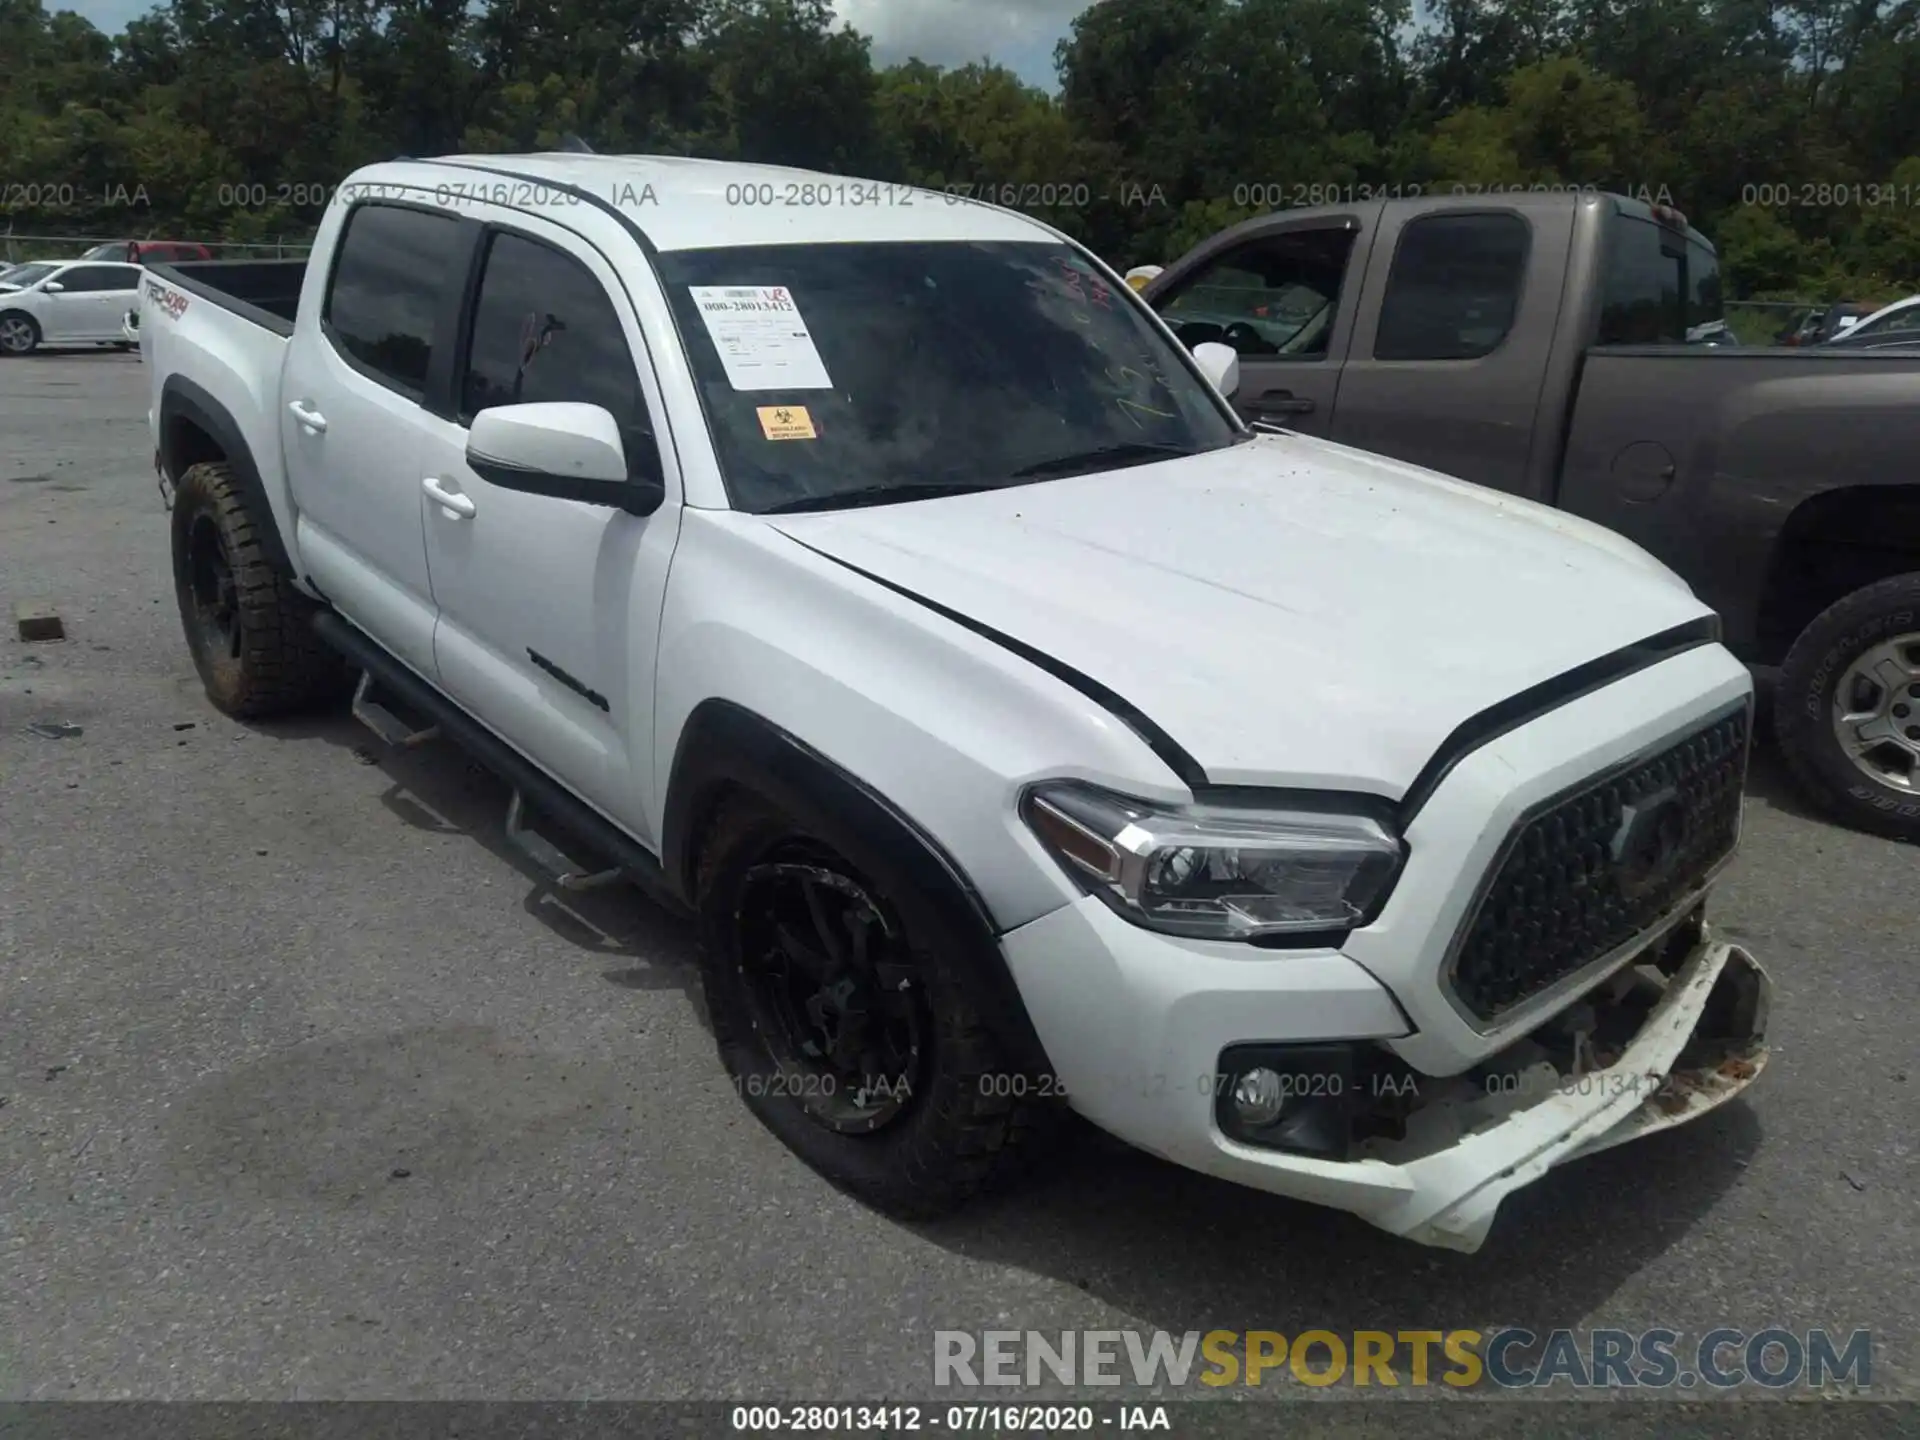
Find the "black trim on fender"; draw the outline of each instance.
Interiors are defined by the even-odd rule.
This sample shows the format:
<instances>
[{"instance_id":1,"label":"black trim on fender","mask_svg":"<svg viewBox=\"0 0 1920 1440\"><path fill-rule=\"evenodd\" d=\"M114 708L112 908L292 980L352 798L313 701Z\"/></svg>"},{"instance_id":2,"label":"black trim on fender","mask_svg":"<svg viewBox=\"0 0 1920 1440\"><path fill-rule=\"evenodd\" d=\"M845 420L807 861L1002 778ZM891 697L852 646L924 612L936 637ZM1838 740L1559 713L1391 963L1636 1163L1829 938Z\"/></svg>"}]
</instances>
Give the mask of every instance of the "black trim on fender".
<instances>
[{"instance_id":1,"label":"black trim on fender","mask_svg":"<svg viewBox=\"0 0 1920 1440\"><path fill-rule=\"evenodd\" d=\"M989 640L1056 678L1106 709L1154 752L1195 793L1210 786L1204 768L1165 731L1125 698L1084 673L1015 638L868 571L796 540L806 549Z\"/></svg>"},{"instance_id":2,"label":"black trim on fender","mask_svg":"<svg viewBox=\"0 0 1920 1440\"><path fill-rule=\"evenodd\" d=\"M1575 668L1517 694L1464 721L1444 740L1397 806L1397 821L1403 833L1452 770L1474 751L1560 707L1637 672L1693 649L1719 641L1721 630L1719 616L1709 615L1657 634Z\"/></svg>"},{"instance_id":3,"label":"black trim on fender","mask_svg":"<svg viewBox=\"0 0 1920 1440\"><path fill-rule=\"evenodd\" d=\"M532 663L565 686L586 699L600 710L610 713L610 704L605 696L593 690L538 652L528 648L527 653Z\"/></svg>"},{"instance_id":4,"label":"black trim on fender","mask_svg":"<svg viewBox=\"0 0 1920 1440\"><path fill-rule=\"evenodd\" d=\"M642 845L577 798L381 646L336 613L324 610L314 616L313 628L324 641L371 674L408 707L432 718L449 738L488 769L523 792L547 820L614 861L660 905L684 914L684 901L666 879L658 859Z\"/></svg>"},{"instance_id":5,"label":"black trim on fender","mask_svg":"<svg viewBox=\"0 0 1920 1440\"><path fill-rule=\"evenodd\" d=\"M164 380L159 407L160 454L165 473L176 487L186 466L177 451L176 419L186 420L206 433L218 446L237 483L247 509L273 564L291 579L295 573L256 464L238 423L220 402L204 388L181 375L172 373Z\"/></svg>"},{"instance_id":6,"label":"black trim on fender","mask_svg":"<svg viewBox=\"0 0 1920 1440\"><path fill-rule=\"evenodd\" d=\"M840 846L856 845L881 858L937 909L946 928L968 941L961 949L981 1013L1016 1065L1046 1071L1046 1057L999 944L1000 931L982 897L937 840L863 780L769 720L731 701L708 699L694 709L682 728L666 793L661 852L666 879L682 895L696 901L697 840L725 791L735 788L762 797L799 824L815 829Z\"/></svg>"}]
</instances>

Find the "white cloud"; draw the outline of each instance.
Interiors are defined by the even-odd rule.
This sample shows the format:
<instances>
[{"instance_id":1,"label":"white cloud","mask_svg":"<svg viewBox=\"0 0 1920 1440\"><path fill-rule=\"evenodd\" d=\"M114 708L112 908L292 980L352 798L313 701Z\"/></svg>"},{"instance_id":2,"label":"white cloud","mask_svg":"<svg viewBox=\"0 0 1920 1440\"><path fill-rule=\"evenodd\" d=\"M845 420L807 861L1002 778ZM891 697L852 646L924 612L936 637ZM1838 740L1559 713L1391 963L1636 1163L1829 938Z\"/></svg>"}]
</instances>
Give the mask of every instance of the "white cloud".
<instances>
[{"instance_id":1,"label":"white cloud","mask_svg":"<svg viewBox=\"0 0 1920 1440\"><path fill-rule=\"evenodd\" d=\"M839 17L873 38L876 64L885 65L916 57L932 63L953 67L986 57L1012 68L1026 81L1051 90L1056 82L1053 60L1054 46L1090 0L833 0ZM111 35L123 28L128 20L151 9L155 0L54 0L50 8L73 8Z\"/></svg>"},{"instance_id":2,"label":"white cloud","mask_svg":"<svg viewBox=\"0 0 1920 1440\"><path fill-rule=\"evenodd\" d=\"M833 0L839 17L873 38L876 64L884 65L915 57L931 63L952 66L988 57L1015 70L1027 81L1051 89L1055 81L1052 55L1056 43L1068 30L1071 20L1086 7L1090 0Z\"/></svg>"}]
</instances>

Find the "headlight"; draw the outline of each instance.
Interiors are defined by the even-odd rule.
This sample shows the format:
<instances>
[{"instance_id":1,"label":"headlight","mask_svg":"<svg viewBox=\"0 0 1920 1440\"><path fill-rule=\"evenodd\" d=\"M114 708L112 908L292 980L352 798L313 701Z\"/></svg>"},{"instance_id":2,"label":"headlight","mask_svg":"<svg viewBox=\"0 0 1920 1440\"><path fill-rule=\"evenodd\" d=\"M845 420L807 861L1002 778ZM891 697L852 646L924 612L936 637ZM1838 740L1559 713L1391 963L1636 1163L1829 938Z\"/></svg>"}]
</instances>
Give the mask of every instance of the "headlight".
<instances>
[{"instance_id":1,"label":"headlight","mask_svg":"<svg viewBox=\"0 0 1920 1440\"><path fill-rule=\"evenodd\" d=\"M1341 933L1372 920L1391 889L1404 857L1402 842L1379 821L1358 813L1257 806L1160 807L1073 781L1038 785L1028 792L1023 808L1026 822L1043 844L1084 887L1133 922L1159 931L1198 937L1243 940Z\"/></svg>"}]
</instances>

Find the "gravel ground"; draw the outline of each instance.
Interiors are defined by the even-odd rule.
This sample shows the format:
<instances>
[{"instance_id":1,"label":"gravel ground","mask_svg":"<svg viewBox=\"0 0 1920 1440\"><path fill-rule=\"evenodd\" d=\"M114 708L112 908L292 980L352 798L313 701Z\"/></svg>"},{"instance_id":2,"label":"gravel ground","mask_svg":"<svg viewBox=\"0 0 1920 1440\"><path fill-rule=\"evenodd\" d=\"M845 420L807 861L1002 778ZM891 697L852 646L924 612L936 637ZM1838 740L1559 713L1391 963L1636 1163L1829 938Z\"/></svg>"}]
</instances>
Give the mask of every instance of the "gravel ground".
<instances>
[{"instance_id":1,"label":"gravel ground","mask_svg":"<svg viewBox=\"0 0 1920 1440\"><path fill-rule=\"evenodd\" d=\"M1683 1130L1570 1166L1510 1201L1483 1252L1470 1258L1408 1246L1346 1218L1211 1181L1090 1138L1065 1148L1029 1187L956 1220L910 1228L881 1219L820 1182L745 1114L715 1058L699 1012L689 932L626 892L558 903L502 844L502 787L444 749L381 759L349 718L246 728L206 705L180 637L144 426L147 372L135 357L99 352L0 362L0 604L46 598L66 617L65 643L0 642L0 1390L4 1398L931 1398L934 1330L1486 1328L1873 1328L1877 1393L1915 1394L1915 1011L1920 853L1809 818L1761 752L1741 852L1715 913L1775 974L1774 1063L1749 1098ZM70 739L32 733L36 721L81 727Z\"/></svg>"}]
</instances>

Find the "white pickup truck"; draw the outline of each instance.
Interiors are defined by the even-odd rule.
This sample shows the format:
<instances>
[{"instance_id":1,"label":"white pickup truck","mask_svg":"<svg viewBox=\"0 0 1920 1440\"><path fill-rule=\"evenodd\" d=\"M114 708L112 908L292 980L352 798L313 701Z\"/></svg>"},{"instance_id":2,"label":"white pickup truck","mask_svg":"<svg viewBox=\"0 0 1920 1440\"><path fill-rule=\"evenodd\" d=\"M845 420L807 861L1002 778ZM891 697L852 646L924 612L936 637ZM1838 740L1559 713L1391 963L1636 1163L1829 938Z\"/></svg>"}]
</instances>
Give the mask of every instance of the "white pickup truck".
<instances>
[{"instance_id":1,"label":"white pickup truck","mask_svg":"<svg viewBox=\"0 0 1920 1440\"><path fill-rule=\"evenodd\" d=\"M711 1028L744 1101L800 1158L893 1214L933 1214L971 1196L1066 1108L1145 1150L1215 1176L1345 1210L1423 1243L1477 1249L1502 1198L1559 1163L1692 1118L1745 1088L1762 1067L1769 982L1749 955L1708 931L1702 905L1738 841L1752 702L1750 674L1718 643L1715 617L1659 562L1595 525L1417 468L1235 418L1231 351L1186 351L1117 273L1046 225L978 202L791 170L575 154L386 162L346 181L305 262L155 266L140 325L184 631L213 705L246 718L344 696L390 742L446 736L510 782L509 833L567 887L628 879L699 916Z\"/></svg>"}]
</instances>

